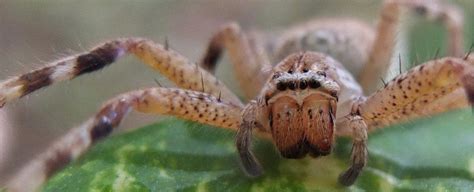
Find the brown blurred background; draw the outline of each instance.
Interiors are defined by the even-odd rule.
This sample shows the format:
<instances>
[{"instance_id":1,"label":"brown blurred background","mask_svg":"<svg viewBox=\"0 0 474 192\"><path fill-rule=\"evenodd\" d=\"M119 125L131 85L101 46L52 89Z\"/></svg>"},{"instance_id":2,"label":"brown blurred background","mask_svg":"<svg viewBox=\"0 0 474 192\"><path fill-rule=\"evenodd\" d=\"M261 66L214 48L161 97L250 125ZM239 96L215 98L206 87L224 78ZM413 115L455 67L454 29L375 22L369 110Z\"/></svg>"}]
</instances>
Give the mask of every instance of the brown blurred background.
<instances>
[{"instance_id":1,"label":"brown blurred background","mask_svg":"<svg viewBox=\"0 0 474 192\"><path fill-rule=\"evenodd\" d=\"M246 29L274 30L316 17L330 16L359 18L373 24L376 20L381 2L377 0L340 0L332 1L300 0L296 1L274 0L260 0L222 1L218 0L182 1L163 0L155 1L150 0L138 1L108 0L98 1L90 0L82 1L50 0L46 1L10 0L0 0L0 79L23 73L63 56L84 51L104 41L120 37L140 36L160 42L168 37L171 47L192 60L197 61L203 52L209 38L221 24L231 21L237 21ZM0 185L22 165L48 146L54 139L92 115L104 101L120 93L139 88L156 86L154 79L157 78L164 85L167 81L132 57L128 57L102 71L81 77L75 80L58 84L37 92L7 106L0 110ZM157 121L158 117L132 113L120 128L137 127ZM467 34L474 38L473 23L474 0L457 0L456 4L462 5L466 12ZM228 66L226 58L218 71L218 76L234 90L238 91ZM431 39L425 39L428 51L435 52L436 47L431 50ZM407 16L403 20L407 21L412 19ZM441 29L435 26L435 30Z\"/></svg>"}]
</instances>

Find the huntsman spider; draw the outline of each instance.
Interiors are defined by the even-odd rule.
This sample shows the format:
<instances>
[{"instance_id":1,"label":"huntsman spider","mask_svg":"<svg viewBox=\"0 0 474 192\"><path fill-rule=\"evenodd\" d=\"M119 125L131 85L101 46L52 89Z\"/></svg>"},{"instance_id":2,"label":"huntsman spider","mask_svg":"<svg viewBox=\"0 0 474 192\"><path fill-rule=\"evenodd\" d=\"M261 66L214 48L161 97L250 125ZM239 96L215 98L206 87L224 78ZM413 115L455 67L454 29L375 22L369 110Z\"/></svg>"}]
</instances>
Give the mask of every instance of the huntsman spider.
<instances>
[{"instance_id":1,"label":"huntsman spider","mask_svg":"<svg viewBox=\"0 0 474 192\"><path fill-rule=\"evenodd\" d=\"M241 160L242 169L248 176L255 177L263 175L263 169L252 153L251 146L253 134L271 139L281 155L286 158L302 158L309 154L313 157L325 156L331 153L336 137L345 136L352 138L352 148L349 168L340 175L339 182L346 187L353 184L367 163L368 154L367 147L368 133L386 126L458 108L470 106L474 101L474 56L463 52L463 18L459 9L451 5L429 0L384 0L378 22L374 28L360 21L351 19L318 19L292 27L273 37L264 33L245 33L236 22L224 25L213 36L201 61L196 64L165 45L161 45L142 38L122 38L106 42L85 53L63 58L25 74L10 78L0 82L0 107L10 103L41 88L102 69L129 54L134 56L173 82L178 88L155 87L136 90L119 95L105 103L96 114L55 142L50 148L28 164L8 182L7 189L14 191L29 191L37 189L44 181L67 164L84 154L91 146L107 136L118 126L129 111L133 110L144 113L175 116L184 119L236 131L236 147ZM377 83L388 69L393 52L397 25L403 9L415 12L444 26L448 33L448 57L428 61L397 76L378 90ZM213 75L217 63L224 50L228 52L237 79L248 103L243 103L238 97Z\"/></svg>"}]
</instances>

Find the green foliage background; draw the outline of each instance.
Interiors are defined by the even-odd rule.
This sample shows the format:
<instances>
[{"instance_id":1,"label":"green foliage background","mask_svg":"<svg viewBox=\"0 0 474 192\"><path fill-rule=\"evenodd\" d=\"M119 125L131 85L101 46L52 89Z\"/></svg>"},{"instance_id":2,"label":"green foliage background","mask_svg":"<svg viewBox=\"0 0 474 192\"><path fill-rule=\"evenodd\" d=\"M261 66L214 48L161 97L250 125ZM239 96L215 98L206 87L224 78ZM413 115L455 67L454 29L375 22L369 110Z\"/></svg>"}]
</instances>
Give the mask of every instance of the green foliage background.
<instances>
[{"instance_id":1,"label":"green foliage background","mask_svg":"<svg viewBox=\"0 0 474 192\"><path fill-rule=\"evenodd\" d=\"M122 134L101 142L83 157L52 178L45 187L45 191L471 191L474 187L474 149L473 130L474 120L471 110L461 110L389 128L370 136L369 147L370 159L369 164L354 186L346 188L337 183L337 175L346 168L350 150L350 141L340 138L334 155L318 159L288 160L280 157L270 142L262 140L256 142L256 153L262 162L266 171L263 177L255 179L247 178L240 169L233 142L233 132L174 119L168 119L126 134Z\"/></svg>"}]
</instances>

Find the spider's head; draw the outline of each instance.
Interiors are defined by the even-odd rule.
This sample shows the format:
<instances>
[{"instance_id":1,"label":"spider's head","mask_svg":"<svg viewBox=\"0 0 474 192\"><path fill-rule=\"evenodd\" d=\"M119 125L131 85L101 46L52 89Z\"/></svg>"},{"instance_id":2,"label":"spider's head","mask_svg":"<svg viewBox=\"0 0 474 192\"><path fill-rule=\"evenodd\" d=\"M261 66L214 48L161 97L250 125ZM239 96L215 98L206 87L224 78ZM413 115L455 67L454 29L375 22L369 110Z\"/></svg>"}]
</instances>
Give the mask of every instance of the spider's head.
<instances>
[{"instance_id":1,"label":"spider's head","mask_svg":"<svg viewBox=\"0 0 474 192\"><path fill-rule=\"evenodd\" d=\"M327 62L334 62L334 60L322 54L313 52L304 52L290 55L274 68L274 73L269 82L264 92L268 115L270 130L273 137L274 141L282 156L289 158L301 158L308 154L315 157L330 154L334 140L334 127L336 108L339 92L339 86L333 79L334 73Z\"/></svg>"}]
</instances>

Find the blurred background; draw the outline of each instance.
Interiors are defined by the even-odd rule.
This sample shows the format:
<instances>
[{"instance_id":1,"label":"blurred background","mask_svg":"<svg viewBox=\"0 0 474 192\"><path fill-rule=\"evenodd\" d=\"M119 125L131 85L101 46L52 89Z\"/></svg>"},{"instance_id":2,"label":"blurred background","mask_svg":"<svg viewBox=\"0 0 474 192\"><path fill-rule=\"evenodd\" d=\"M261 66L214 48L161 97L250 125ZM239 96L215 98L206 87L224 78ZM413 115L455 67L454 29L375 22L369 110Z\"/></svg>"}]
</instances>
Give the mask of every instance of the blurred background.
<instances>
[{"instance_id":1,"label":"blurred background","mask_svg":"<svg viewBox=\"0 0 474 192\"><path fill-rule=\"evenodd\" d=\"M263 0L221 1L217 0L183 1L162 0L156 1L147 0L137 1L112 0L94 1L72 1L52 0L46 1L10 0L0 0L0 80L43 66L47 62L72 54L79 53L105 41L121 37L139 36L162 42L167 38L172 48L194 61L198 61L209 39L219 26L230 21L236 21L242 25L244 29L279 30L296 23L319 17L347 17L358 18L375 25L381 1L375 0L335 0L331 1L309 0L286 1L282 0ZM62 135L70 128L81 123L96 112L102 102L120 93L140 88L156 86L154 79L158 79L163 84L168 84L161 76L130 56L102 71L81 77L75 80L54 85L8 105L0 111L0 185L22 165L42 151L56 138ZM437 49L441 47L440 56L444 53L444 29L440 26L408 15L402 18L404 24L397 38L400 42L407 37L405 41L411 46L405 50L404 63L410 63L416 53L422 62L433 57ZM464 9L466 17L466 49L474 40L474 1L468 0L451 1ZM132 113L125 121L120 129L138 127L157 121L158 117ZM218 76L231 88L239 92L233 78L232 71L228 69L228 62L226 58L218 71Z\"/></svg>"}]
</instances>

